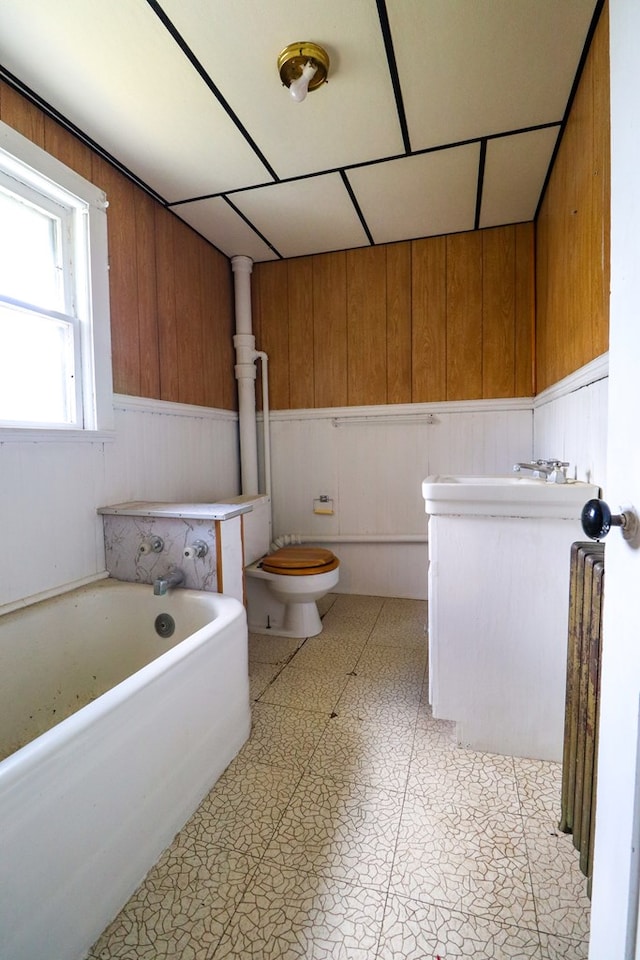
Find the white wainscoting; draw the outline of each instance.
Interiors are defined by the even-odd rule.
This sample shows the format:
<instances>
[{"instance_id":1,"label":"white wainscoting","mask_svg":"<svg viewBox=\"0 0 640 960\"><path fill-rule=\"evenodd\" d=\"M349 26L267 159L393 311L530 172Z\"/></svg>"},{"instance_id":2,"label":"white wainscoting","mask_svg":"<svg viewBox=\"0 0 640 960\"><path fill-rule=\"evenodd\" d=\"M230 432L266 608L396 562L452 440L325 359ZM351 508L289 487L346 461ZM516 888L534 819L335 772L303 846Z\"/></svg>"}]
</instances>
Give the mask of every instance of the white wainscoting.
<instances>
[{"instance_id":1,"label":"white wainscoting","mask_svg":"<svg viewBox=\"0 0 640 960\"><path fill-rule=\"evenodd\" d=\"M238 491L239 464L236 413L121 396L114 397L116 427L113 439L93 442L86 439L46 440L41 436L35 441L21 439L0 441L0 607L8 609L26 599L57 592L102 575L105 569L102 518L95 513L99 506L131 499L208 500Z\"/></svg>"},{"instance_id":2,"label":"white wainscoting","mask_svg":"<svg viewBox=\"0 0 640 960\"><path fill-rule=\"evenodd\" d=\"M604 489L606 485L607 419L608 395L608 354L605 354L537 396L534 402L534 458L556 457L570 463L569 476L596 484Z\"/></svg>"},{"instance_id":3,"label":"white wainscoting","mask_svg":"<svg viewBox=\"0 0 640 960\"><path fill-rule=\"evenodd\" d=\"M418 598L426 598L427 522L421 492L423 478L435 473L486 474L510 472L515 461L531 459L533 442L532 400L522 399L275 412L271 420L274 537L289 532L328 546L341 558L340 592ZM313 500L323 494L333 499L333 516L313 514Z\"/></svg>"}]
</instances>

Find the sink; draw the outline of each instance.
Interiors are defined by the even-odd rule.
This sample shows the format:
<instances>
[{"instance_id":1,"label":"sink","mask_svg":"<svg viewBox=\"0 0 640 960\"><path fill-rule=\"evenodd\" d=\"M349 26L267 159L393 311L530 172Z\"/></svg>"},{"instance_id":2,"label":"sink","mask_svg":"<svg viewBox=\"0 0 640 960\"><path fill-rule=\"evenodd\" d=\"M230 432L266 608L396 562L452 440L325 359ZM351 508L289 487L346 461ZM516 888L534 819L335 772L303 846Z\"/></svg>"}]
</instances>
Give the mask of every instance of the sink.
<instances>
[{"instance_id":1,"label":"sink","mask_svg":"<svg viewBox=\"0 0 640 960\"><path fill-rule=\"evenodd\" d=\"M548 482L544 479L518 474L488 476L458 475L431 475L422 482L422 494L425 501L425 512L431 515L477 515L579 519L584 502L599 495L599 487L582 481L570 480L561 484Z\"/></svg>"}]
</instances>

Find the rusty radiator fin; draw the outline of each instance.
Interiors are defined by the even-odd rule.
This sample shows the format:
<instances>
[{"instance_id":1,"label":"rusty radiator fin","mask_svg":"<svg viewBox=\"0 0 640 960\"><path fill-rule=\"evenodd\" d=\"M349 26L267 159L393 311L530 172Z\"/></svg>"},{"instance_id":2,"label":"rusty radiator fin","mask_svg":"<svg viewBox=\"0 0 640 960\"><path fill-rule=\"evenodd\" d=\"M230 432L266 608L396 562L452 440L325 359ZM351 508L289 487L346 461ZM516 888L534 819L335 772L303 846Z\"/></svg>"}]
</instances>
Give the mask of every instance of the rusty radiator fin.
<instances>
[{"instance_id":1,"label":"rusty radiator fin","mask_svg":"<svg viewBox=\"0 0 640 960\"><path fill-rule=\"evenodd\" d=\"M592 868L595 810L597 739L598 730L603 588L604 578L604 544L591 542L576 542L571 546L565 723L560 830L573 834L574 845L580 853L580 868L590 880Z\"/></svg>"}]
</instances>

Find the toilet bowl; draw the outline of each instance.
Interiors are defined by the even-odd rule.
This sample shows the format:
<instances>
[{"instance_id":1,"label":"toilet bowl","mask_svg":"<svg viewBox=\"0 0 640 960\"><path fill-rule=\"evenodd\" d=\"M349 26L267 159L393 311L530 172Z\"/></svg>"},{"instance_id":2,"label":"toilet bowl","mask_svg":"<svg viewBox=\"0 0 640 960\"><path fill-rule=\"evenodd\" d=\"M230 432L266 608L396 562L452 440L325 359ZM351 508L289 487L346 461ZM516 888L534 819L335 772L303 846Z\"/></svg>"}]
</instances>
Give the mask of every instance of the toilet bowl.
<instances>
[{"instance_id":1,"label":"toilet bowl","mask_svg":"<svg viewBox=\"0 0 640 960\"><path fill-rule=\"evenodd\" d=\"M319 599L326 595L339 581L339 561L331 551L321 548L291 546L282 548L259 559L245 568L247 599L248 623L250 632L296 638L314 637L322 631L322 624L316 604Z\"/></svg>"}]
</instances>

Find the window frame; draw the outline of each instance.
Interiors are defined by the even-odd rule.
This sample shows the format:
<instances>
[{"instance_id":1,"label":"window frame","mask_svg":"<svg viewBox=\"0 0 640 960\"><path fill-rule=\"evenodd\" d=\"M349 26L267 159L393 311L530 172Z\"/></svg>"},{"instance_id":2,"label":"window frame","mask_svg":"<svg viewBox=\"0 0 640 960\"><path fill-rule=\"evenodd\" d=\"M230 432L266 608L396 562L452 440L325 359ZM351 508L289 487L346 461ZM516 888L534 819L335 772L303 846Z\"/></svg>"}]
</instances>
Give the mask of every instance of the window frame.
<instances>
[{"instance_id":1,"label":"window frame","mask_svg":"<svg viewBox=\"0 0 640 960\"><path fill-rule=\"evenodd\" d=\"M75 424L31 424L20 421L0 424L0 441L32 439L43 440L108 439L113 436L114 426L108 274L107 201L104 192L0 120L0 170L11 179L25 185L29 189L70 211L72 223L72 244L75 315L74 345L77 364L76 377L82 404L82 421ZM3 298L3 302L11 303L10 298Z\"/></svg>"}]
</instances>

